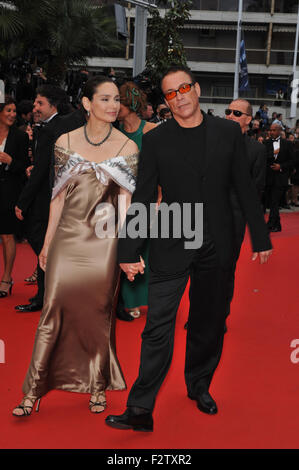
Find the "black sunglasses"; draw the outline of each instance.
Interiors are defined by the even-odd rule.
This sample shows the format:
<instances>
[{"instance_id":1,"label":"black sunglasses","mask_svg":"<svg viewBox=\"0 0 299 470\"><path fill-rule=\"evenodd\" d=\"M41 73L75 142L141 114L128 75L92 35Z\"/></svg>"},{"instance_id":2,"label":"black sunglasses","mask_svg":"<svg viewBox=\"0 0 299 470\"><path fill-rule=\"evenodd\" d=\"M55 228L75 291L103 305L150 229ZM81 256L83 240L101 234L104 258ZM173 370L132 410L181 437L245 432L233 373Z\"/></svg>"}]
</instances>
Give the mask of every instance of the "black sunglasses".
<instances>
[{"instance_id":1,"label":"black sunglasses","mask_svg":"<svg viewBox=\"0 0 299 470\"><path fill-rule=\"evenodd\" d=\"M228 109L225 110L225 114L228 116L232 113L233 113L235 117L240 117L244 114L245 115L250 116L250 114L242 112L238 110L233 110L228 108Z\"/></svg>"}]
</instances>

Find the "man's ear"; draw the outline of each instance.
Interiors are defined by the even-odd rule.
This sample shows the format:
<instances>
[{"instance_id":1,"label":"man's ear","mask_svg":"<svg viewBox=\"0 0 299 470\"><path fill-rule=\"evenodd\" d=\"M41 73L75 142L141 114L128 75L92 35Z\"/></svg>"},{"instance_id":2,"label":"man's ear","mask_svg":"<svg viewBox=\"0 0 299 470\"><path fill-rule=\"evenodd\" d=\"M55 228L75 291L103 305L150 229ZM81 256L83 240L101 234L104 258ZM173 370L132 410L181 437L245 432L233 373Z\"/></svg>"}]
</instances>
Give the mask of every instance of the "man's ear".
<instances>
[{"instance_id":1,"label":"man's ear","mask_svg":"<svg viewBox=\"0 0 299 470\"><path fill-rule=\"evenodd\" d=\"M249 125L252 120L252 116L247 116L246 123L247 126L249 126Z\"/></svg>"},{"instance_id":2,"label":"man's ear","mask_svg":"<svg viewBox=\"0 0 299 470\"><path fill-rule=\"evenodd\" d=\"M167 102L166 98L164 98L164 102L168 108L170 108L169 105L168 100Z\"/></svg>"},{"instance_id":3,"label":"man's ear","mask_svg":"<svg viewBox=\"0 0 299 470\"><path fill-rule=\"evenodd\" d=\"M196 82L194 86L197 94L199 98L201 95L201 90L200 86L198 82Z\"/></svg>"}]
</instances>

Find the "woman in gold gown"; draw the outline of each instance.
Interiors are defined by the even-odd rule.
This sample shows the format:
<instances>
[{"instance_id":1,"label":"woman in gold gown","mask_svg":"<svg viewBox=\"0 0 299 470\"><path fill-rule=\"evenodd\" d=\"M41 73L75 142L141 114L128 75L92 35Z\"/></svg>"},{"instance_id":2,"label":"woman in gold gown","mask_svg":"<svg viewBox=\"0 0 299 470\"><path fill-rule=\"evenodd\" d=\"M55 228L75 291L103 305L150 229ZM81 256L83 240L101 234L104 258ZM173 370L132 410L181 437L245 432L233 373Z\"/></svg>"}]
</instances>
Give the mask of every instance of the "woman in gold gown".
<instances>
[{"instance_id":1,"label":"woman in gold gown","mask_svg":"<svg viewBox=\"0 0 299 470\"><path fill-rule=\"evenodd\" d=\"M54 389L91 394L89 409L95 413L103 412L106 407L105 390L122 390L127 387L117 358L115 344L115 324L114 307L119 277L117 262L118 195L123 195L127 204L119 218L125 217L125 211L135 187L138 153L137 145L112 126L119 111L119 90L112 80L95 77L87 82L82 102L89 116L87 125L59 137L55 146L56 181L53 189L48 228L40 258L40 265L46 272L44 306L36 334L32 358L23 386L24 397L20 405L13 410L13 416L29 416L36 401L39 407L40 398L50 390ZM115 229L115 236L105 235L99 228L111 227L111 220Z\"/></svg>"}]
</instances>

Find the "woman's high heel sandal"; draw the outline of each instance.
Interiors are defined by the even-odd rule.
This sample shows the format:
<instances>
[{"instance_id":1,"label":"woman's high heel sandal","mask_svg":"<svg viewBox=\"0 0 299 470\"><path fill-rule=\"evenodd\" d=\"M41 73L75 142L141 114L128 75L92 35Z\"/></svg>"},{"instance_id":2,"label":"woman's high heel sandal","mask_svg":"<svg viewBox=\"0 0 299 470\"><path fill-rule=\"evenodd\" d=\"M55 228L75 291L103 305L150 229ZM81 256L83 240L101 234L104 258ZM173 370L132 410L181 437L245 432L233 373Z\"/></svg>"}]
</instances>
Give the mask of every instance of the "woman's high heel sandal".
<instances>
[{"instance_id":1,"label":"woman's high heel sandal","mask_svg":"<svg viewBox=\"0 0 299 470\"><path fill-rule=\"evenodd\" d=\"M104 391L103 391L96 393L97 394L91 396L91 398L89 402L89 408L91 412L97 414L103 412L106 408L106 396ZM103 409L94 409L94 410L92 409L97 407L101 407ZM91 399L94 398L94 401Z\"/></svg>"},{"instance_id":2,"label":"woman's high heel sandal","mask_svg":"<svg viewBox=\"0 0 299 470\"><path fill-rule=\"evenodd\" d=\"M7 291L3 290L0 290L0 298L2 298L6 297L12 293L13 280L9 281L6 281L2 280L1 283L6 284L10 286Z\"/></svg>"},{"instance_id":3,"label":"woman's high heel sandal","mask_svg":"<svg viewBox=\"0 0 299 470\"><path fill-rule=\"evenodd\" d=\"M29 397L25 396L22 401L21 404L16 407L12 412L13 416L18 417L27 417L31 415L33 408L36 402L36 406L35 411L38 412L39 410L41 398L37 399L32 397ZM23 413L18 413L14 412L17 410L21 410L22 412ZM27 403L29 402L30 404Z\"/></svg>"},{"instance_id":4,"label":"woman's high heel sandal","mask_svg":"<svg viewBox=\"0 0 299 470\"><path fill-rule=\"evenodd\" d=\"M37 269L36 269L31 276L24 279L25 282L31 284L33 284L37 282Z\"/></svg>"},{"instance_id":5,"label":"woman's high heel sandal","mask_svg":"<svg viewBox=\"0 0 299 470\"><path fill-rule=\"evenodd\" d=\"M32 412L33 408L36 402L36 405L35 409L36 413L39 411L39 407L41 399L42 398L24 397L20 405L15 408L12 413L12 414L18 418L22 418L25 416L30 416ZM15 413L16 410L20 410L23 412L21 413ZM29 401L30 405L27 405Z\"/></svg>"}]
</instances>

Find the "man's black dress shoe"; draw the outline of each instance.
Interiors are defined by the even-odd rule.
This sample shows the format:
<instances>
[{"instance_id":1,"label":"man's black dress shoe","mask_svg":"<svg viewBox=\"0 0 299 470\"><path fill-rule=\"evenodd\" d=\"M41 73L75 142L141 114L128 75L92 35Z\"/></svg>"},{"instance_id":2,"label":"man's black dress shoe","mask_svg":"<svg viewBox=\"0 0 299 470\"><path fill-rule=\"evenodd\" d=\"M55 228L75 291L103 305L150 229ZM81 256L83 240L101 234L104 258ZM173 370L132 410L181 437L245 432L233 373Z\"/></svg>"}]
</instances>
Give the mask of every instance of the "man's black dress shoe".
<instances>
[{"instance_id":1,"label":"man's black dress shoe","mask_svg":"<svg viewBox=\"0 0 299 470\"><path fill-rule=\"evenodd\" d=\"M203 412L211 415L216 414L218 411L216 403L208 392L203 392L203 393L195 395L194 396L188 393L188 397L191 399L196 401L198 409Z\"/></svg>"},{"instance_id":2,"label":"man's black dress shoe","mask_svg":"<svg viewBox=\"0 0 299 470\"><path fill-rule=\"evenodd\" d=\"M127 408L125 412L121 415L110 415L106 417L105 421L108 426L118 429L126 430L131 429L135 431L152 432L153 430L153 422L152 413L149 411L141 414L137 414L133 412L131 408Z\"/></svg>"},{"instance_id":3,"label":"man's black dress shoe","mask_svg":"<svg viewBox=\"0 0 299 470\"><path fill-rule=\"evenodd\" d=\"M37 311L42 310L43 306L43 305L38 302L34 301L33 300L30 304L20 305L15 306L15 310L20 313L33 312Z\"/></svg>"},{"instance_id":4,"label":"man's black dress shoe","mask_svg":"<svg viewBox=\"0 0 299 470\"><path fill-rule=\"evenodd\" d=\"M279 225L280 226L276 226L269 228L270 233L271 232L281 232L281 226Z\"/></svg>"}]
</instances>

